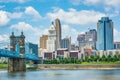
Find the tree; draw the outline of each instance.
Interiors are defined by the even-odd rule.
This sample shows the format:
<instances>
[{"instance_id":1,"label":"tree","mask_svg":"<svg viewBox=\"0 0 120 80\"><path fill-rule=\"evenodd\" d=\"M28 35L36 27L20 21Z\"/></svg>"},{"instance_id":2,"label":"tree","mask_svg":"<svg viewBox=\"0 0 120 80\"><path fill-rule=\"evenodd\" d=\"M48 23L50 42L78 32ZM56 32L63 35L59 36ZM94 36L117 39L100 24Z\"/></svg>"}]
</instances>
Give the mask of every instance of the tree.
<instances>
[{"instance_id":1,"label":"tree","mask_svg":"<svg viewBox=\"0 0 120 80\"><path fill-rule=\"evenodd\" d=\"M81 64L82 62L82 61L78 59L77 61L76 59L76 64Z\"/></svg>"},{"instance_id":2,"label":"tree","mask_svg":"<svg viewBox=\"0 0 120 80\"><path fill-rule=\"evenodd\" d=\"M90 61L93 61L91 62L95 61L95 58L92 54L90 57Z\"/></svg>"},{"instance_id":3,"label":"tree","mask_svg":"<svg viewBox=\"0 0 120 80\"><path fill-rule=\"evenodd\" d=\"M94 60L95 62L99 62L100 60L100 56L98 55L96 56L95 56Z\"/></svg>"},{"instance_id":4,"label":"tree","mask_svg":"<svg viewBox=\"0 0 120 80\"><path fill-rule=\"evenodd\" d=\"M101 59L101 61L107 61L107 59L105 55L103 55Z\"/></svg>"},{"instance_id":5,"label":"tree","mask_svg":"<svg viewBox=\"0 0 120 80\"><path fill-rule=\"evenodd\" d=\"M88 62L88 58L89 59L86 55L84 61L87 62Z\"/></svg>"},{"instance_id":6,"label":"tree","mask_svg":"<svg viewBox=\"0 0 120 80\"><path fill-rule=\"evenodd\" d=\"M118 55L114 55L113 58L114 61L119 61L119 59Z\"/></svg>"},{"instance_id":7,"label":"tree","mask_svg":"<svg viewBox=\"0 0 120 80\"><path fill-rule=\"evenodd\" d=\"M110 54L109 56L108 54L107 59L108 62L113 61L113 58Z\"/></svg>"}]
</instances>

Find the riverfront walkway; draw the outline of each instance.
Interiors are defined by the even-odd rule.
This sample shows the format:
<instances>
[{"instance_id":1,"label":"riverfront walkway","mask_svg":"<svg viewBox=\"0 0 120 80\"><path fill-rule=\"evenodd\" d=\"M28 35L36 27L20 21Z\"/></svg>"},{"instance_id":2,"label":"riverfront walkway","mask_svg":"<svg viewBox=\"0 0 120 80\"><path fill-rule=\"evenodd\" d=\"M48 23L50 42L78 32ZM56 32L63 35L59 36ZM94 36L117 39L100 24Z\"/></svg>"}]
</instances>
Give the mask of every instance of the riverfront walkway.
<instances>
[{"instance_id":1,"label":"riverfront walkway","mask_svg":"<svg viewBox=\"0 0 120 80\"><path fill-rule=\"evenodd\" d=\"M120 69L120 64L38 64L38 69Z\"/></svg>"}]
</instances>

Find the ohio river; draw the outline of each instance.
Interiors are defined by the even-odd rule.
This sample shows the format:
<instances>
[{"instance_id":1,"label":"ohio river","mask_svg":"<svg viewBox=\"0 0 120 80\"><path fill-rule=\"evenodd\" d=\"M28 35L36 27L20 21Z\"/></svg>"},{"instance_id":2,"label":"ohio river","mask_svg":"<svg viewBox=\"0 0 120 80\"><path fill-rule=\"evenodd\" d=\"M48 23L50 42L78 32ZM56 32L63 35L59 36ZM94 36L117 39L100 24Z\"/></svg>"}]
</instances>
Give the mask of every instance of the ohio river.
<instances>
[{"instance_id":1,"label":"ohio river","mask_svg":"<svg viewBox=\"0 0 120 80\"><path fill-rule=\"evenodd\" d=\"M120 80L120 70L42 70L32 71L20 72L8 73L8 72L4 70L0 70L0 80Z\"/></svg>"}]
</instances>

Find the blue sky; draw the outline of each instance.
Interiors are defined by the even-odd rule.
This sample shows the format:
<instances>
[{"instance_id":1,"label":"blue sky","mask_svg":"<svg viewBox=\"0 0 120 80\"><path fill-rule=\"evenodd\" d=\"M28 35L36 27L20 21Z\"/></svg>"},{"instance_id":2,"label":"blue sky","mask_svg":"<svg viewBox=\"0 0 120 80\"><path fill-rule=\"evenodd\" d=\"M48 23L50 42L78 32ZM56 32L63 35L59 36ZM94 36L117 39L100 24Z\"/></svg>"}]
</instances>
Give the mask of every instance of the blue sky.
<instances>
[{"instance_id":1,"label":"blue sky","mask_svg":"<svg viewBox=\"0 0 120 80\"><path fill-rule=\"evenodd\" d=\"M120 9L119 4L120 6L120 0L0 0L0 42L7 42L9 41L9 37L12 31L14 31L16 35L19 35L21 31L24 31L26 37L26 41L32 42L34 43L38 43L41 35L49 33L48 32L48 30L52 21L53 21L57 18L59 18L61 22L62 30L62 35L63 39L65 36L70 36L72 37L72 41L73 43L76 41L77 35L86 31L88 31L88 28L92 29L96 29L97 22L101 17L105 17L106 16L113 20L114 24L114 41L120 41Z\"/></svg>"}]
</instances>

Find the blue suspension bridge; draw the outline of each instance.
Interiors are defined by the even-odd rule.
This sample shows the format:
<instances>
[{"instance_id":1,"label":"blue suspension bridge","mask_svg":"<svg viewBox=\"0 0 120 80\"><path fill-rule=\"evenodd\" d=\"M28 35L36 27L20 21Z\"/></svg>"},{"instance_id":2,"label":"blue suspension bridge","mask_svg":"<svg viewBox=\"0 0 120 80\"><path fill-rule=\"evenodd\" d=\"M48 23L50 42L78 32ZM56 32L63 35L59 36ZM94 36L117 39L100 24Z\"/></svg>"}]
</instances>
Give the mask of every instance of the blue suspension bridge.
<instances>
[{"instance_id":1,"label":"blue suspension bridge","mask_svg":"<svg viewBox=\"0 0 120 80\"><path fill-rule=\"evenodd\" d=\"M28 53L23 55L18 53L19 52L13 51L12 51L5 49L0 49L0 57L14 58L19 58L23 59L21 58L28 60L40 60L38 56L34 54Z\"/></svg>"},{"instance_id":2,"label":"blue suspension bridge","mask_svg":"<svg viewBox=\"0 0 120 80\"><path fill-rule=\"evenodd\" d=\"M0 57L4 57L8 58L8 70L9 72L20 71L25 71L26 69L25 64L27 63L24 61L28 60L39 61L40 59L38 56L38 55L33 54L29 53L25 53L25 36L24 36L22 31L20 36L15 36L13 31L12 34L10 37L10 42L9 46L10 44L10 49L0 49ZM6 45L4 43L0 43L1 46L1 44Z\"/></svg>"}]
</instances>

